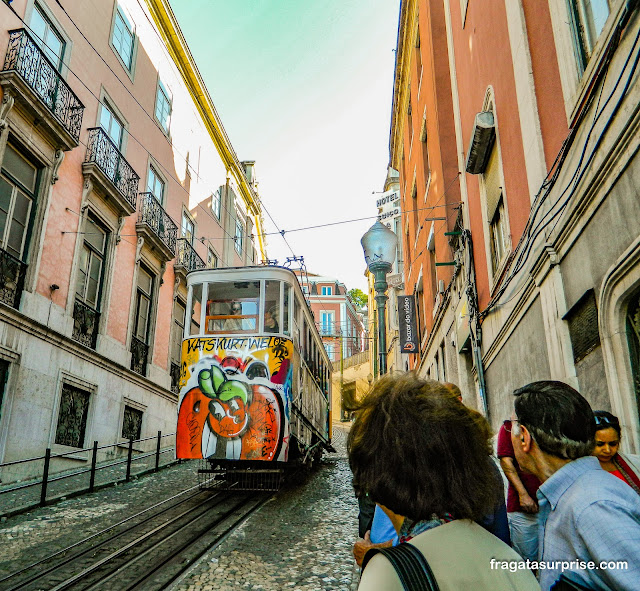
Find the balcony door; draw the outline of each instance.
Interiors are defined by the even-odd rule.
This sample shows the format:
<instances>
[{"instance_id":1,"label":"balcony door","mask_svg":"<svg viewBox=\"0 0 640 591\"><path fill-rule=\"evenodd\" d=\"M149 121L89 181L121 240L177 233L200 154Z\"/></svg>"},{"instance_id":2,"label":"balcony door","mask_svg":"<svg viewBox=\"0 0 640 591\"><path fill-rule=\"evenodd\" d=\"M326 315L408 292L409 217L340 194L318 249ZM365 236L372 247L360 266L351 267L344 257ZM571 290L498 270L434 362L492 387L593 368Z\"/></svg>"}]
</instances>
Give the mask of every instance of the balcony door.
<instances>
[{"instance_id":1,"label":"balcony door","mask_svg":"<svg viewBox=\"0 0 640 591\"><path fill-rule=\"evenodd\" d=\"M16 259L23 260L26 255L29 224L36 195L38 176L38 169L28 161L14 148L10 144L6 145L0 178L0 247Z\"/></svg>"},{"instance_id":2,"label":"balcony door","mask_svg":"<svg viewBox=\"0 0 640 591\"><path fill-rule=\"evenodd\" d=\"M63 38L45 15L39 5L35 4L31 19L30 27L35 36L36 40L54 67L60 72L63 62L65 47L65 42Z\"/></svg>"}]
</instances>

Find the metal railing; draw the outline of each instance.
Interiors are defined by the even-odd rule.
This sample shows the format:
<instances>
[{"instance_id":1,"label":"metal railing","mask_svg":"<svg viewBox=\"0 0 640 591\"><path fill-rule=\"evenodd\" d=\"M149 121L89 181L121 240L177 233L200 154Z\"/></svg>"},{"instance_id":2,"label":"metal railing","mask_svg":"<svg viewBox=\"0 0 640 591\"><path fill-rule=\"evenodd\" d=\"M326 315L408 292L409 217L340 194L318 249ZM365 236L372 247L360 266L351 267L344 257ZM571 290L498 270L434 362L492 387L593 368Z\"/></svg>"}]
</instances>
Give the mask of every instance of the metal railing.
<instances>
[{"instance_id":1,"label":"metal railing","mask_svg":"<svg viewBox=\"0 0 640 591\"><path fill-rule=\"evenodd\" d=\"M166 212L155 197L151 192L140 193L139 208L139 214L138 221L147 225L170 251L175 256L176 253L177 225L173 220Z\"/></svg>"},{"instance_id":2,"label":"metal railing","mask_svg":"<svg viewBox=\"0 0 640 591\"><path fill-rule=\"evenodd\" d=\"M0 301L16 309L19 307L20 300L23 289L27 265L3 249L0 249Z\"/></svg>"},{"instance_id":3,"label":"metal railing","mask_svg":"<svg viewBox=\"0 0 640 591\"><path fill-rule=\"evenodd\" d=\"M189 272L198 269L204 269L206 265L203 259L198 255L193 247L186 238L179 238L177 241L178 245L178 249L175 266L182 266Z\"/></svg>"},{"instance_id":4,"label":"metal railing","mask_svg":"<svg viewBox=\"0 0 640 591\"><path fill-rule=\"evenodd\" d=\"M170 371L171 381L171 391L179 395L180 387L179 389L180 371L180 364L171 361Z\"/></svg>"},{"instance_id":5,"label":"metal railing","mask_svg":"<svg viewBox=\"0 0 640 591\"><path fill-rule=\"evenodd\" d=\"M132 355L131 362L131 370L144 376L146 375L146 369L148 357L149 346L139 339L132 335L131 346L131 351Z\"/></svg>"},{"instance_id":6,"label":"metal railing","mask_svg":"<svg viewBox=\"0 0 640 591\"><path fill-rule=\"evenodd\" d=\"M48 447L43 456L3 463L0 466L3 482L11 481L11 471L28 463L35 462L34 468L38 468L38 463L42 463L41 477L29 479L25 483L15 478L11 483L0 486L0 515L4 516L19 513L64 498L88 492L119 482L127 482L135 477L158 470L175 462L175 456L166 454L175 451L175 440L169 440L169 445L162 446L163 439L175 437L175 433L165 434L158 430L157 435L135 440L131 439L99 446L99 441L94 441L93 447L56 454ZM83 460L88 462L90 453L90 466L82 469L65 469L69 460L77 459L80 454L86 454ZM97 462L99 452L106 458L103 462ZM108 458L109 453L103 450L112 450L113 459ZM117 457L120 452L124 453L126 449L126 457Z\"/></svg>"},{"instance_id":7,"label":"metal railing","mask_svg":"<svg viewBox=\"0 0 640 591\"><path fill-rule=\"evenodd\" d=\"M78 142L81 128L84 106L63 79L55 67L49 60L34 40L25 29L9 30L9 42L4 64L3 71L9 71L13 70L19 73L29 87L31 87L71 136Z\"/></svg>"},{"instance_id":8,"label":"metal railing","mask_svg":"<svg viewBox=\"0 0 640 591\"><path fill-rule=\"evenodd\" d=\"M95 349L99 323L100 313L83 302L76 300L74 304L73 319L74 317L74 325L72 335L73 339L88 347Z\"/></svg>"},{"instance_id":9,"label":"metal railing","mask_svg":"<svg viewBox=\"0 0 640 591\"><path fill-rule=\"evenodd\" d=\"M135 210L136 205L139 177L104 130L98 127L89 129L89 135L85 162L96 164Z\"/></svg>"},{"instance_id":10,"label":"metal railing","mask_svg":"<svg viewBox=\"0 0 640 591\"><path fill-rule=\"evenodd\" d=\"M362 351L344 359L343 364L343 368L346 369L353 366L358 365L369 362L369 351Z\"/></svg>"}]
</instances>

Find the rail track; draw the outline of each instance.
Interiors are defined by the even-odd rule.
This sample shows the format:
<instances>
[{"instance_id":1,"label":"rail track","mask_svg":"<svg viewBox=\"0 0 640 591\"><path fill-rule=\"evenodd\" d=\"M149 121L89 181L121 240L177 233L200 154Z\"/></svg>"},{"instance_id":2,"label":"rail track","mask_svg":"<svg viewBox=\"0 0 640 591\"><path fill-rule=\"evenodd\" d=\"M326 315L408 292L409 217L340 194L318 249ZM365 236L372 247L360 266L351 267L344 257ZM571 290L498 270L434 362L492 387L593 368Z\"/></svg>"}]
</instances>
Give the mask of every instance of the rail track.
<instances>
[{"instance_id":1,"label":"rail track","mask_svg":"<svg viewBox=\"0 0 640 591\"><path fill-rule=\"evenodd\" d=\"M123 591L152 591L166 588L206 552L217 545L255 510L270 498L273 494L232 491L213 492L189 489L111 526L45 558L0 578L0 591L61 591L65 590L82 591L114 590Z\"/></svg>"}]
</instances>

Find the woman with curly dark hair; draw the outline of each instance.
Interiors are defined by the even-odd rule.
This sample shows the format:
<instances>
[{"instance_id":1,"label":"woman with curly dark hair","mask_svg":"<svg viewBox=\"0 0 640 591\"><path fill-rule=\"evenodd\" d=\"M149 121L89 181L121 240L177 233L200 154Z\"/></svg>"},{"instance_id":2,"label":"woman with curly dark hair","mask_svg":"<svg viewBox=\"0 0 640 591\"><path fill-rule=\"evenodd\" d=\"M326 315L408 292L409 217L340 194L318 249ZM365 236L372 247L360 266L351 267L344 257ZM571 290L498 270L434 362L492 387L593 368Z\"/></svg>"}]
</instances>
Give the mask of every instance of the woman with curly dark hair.
<instances>
[{"instance_id":1,"label":"woman with curly dark hair","mask_svg":"<svg viewBox=\"0 0 640 591\"><path fill-rule=\"evenodd\" d=\"M417 378L413 373L382 378L358 406L347 444L356 494L367 494L391 519L402 542L411 541L425 556L442 591L449 589L503 589L532 590L540 588L530 570L505 566L522 560L512 549L474 522L481 520L499 503L500 488L495 486L495 470L491 463L491 428L482 415L466 407L442 384ZM403 589L392 564L383 555L375 555L363 572L359 591L379 590L392 591Z\"/></svg>"}]
</instances>

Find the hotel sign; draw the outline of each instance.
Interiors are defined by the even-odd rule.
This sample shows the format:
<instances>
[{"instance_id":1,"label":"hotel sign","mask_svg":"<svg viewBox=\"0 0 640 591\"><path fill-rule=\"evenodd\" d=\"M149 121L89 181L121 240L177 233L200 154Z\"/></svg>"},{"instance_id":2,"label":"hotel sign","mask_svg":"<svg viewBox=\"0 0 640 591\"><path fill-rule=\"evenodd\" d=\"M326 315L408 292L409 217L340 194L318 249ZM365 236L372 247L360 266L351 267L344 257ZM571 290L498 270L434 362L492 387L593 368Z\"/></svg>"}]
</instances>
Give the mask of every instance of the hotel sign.
<instances>
[{"instance_id":1,"label":"hotel sign","mask_svg":"<svg viewBox=\"0 0 640 591\"><path fill-rule=\"evenodd\" d=\"M419 352L419 338L417 330L415 310L415 299L413 295L398 296L398 305L400 332L400 347L402 353L414 354Z\"/></svg>"}]
</instances>

